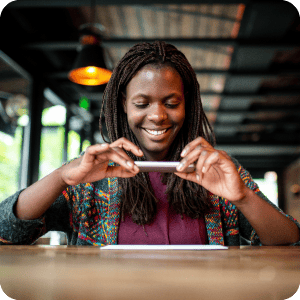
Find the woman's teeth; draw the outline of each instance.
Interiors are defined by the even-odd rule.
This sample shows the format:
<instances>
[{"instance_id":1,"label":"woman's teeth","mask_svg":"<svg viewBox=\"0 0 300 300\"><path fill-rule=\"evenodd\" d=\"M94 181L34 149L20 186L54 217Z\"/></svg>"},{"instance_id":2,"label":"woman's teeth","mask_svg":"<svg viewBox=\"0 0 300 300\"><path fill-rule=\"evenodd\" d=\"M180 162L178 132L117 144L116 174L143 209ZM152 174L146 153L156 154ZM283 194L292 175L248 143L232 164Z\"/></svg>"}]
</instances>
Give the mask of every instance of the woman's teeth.
<instances>
[{"instance_id":1,"label":"woman's teeth","mask_svg":"<svg viewBox=\"0 0 300 300\"><path fill-rule=\"evenodd\" d=\"M166 129L160 131L157 131L146 129L144 129L145 131L153 135L160 135L166 132L168 130Z\"/></svg>"}]
</instances>

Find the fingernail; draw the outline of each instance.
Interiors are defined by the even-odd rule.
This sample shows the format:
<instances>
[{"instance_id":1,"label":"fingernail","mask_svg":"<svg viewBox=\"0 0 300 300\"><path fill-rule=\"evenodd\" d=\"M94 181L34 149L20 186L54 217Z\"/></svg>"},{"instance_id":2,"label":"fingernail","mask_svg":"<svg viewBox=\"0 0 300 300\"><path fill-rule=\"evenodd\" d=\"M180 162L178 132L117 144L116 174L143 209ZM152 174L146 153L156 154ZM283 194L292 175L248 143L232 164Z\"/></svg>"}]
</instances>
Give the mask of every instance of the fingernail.
<instances>
[{"instance_id":1,"label":"fingernail","mask_svg":"<svg viewBox=\"0 0 300 300\"><path fill-rule=\"evenodd\" d=\"M129 167L133 167L133 164L129 161L126 162L126 163Z\"/></svg>"},{"instance_id":2,"label":"fingernail","mask_svg":"<svg viewBox=\"0 0 300 300\"><path fill-rule=\"evenodd\" d=\"M182 158L186 153L188 151L184 150L183 150L181 154Z\"/></svg>"},{"instance_id":3,"label":"fingernail","mask_svg":"<svg viewBox=\"0 0 300 300\"><path fill-rule=\"evenodd\" d=\"M181 170L183 168L184 164L182 163L181 163L177 166L177 170Z\"/></svg>"},{"instance_id":4,"label":"fingernail","mask_svg":"<svg viewBox=\"0 0 300 300\"><path fill-rule=\"evenodd\" d=\"M207 151L203 151L201 154L202 156L203 154L203 156L207 154Z\"/></svg>"},{"instance_id":5,"label":"fingernail","mask_svg":"<svg viewBox=\"0 0 300 300\"><path fill-rule=\"evenodd\" d=\"M107 144L108 143L104 143L99 146L103 147L107 145Z\"/></svg>"},{"instance_id":6,"label":"fingernail","mask_svg":"<svg viewBox=\"0 0 300 300\"><path fill-rule=\"evenodd\" d=\"M197 181L200 181L200 177L197 173L196 176Z\"/></svg>"},{"instance_id":7,"label":"fingernail","mask_svg":"<svg viewBox=\"0 0 300 300\"><path fill-rule=\"evenodd\" d=\"M205 174L206 169L204 166L202 169L203 174L204 172Z\"/></svg>"}]
</instances>

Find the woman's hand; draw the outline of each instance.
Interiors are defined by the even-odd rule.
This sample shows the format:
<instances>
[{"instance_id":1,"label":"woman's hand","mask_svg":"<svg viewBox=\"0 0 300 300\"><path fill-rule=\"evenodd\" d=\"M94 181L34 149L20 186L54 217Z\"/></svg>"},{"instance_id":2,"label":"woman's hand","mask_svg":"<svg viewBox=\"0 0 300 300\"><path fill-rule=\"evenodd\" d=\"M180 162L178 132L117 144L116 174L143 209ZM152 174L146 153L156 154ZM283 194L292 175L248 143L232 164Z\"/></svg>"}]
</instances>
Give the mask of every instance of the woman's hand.
<instances>
[{"instance_id":1,"label":"woman's hand","mask_svg":"<svg viewBox=\"0 0 300 300\"><path fill-rule=\"evenodd\" d=\"M137 156L143 156L143 152L134 144L125 138L121 138L110 144L99 144L88 147L83 156L70 162L62 167L61 174L62 180L68 185L76 185L80 183L92 182L100 180L106 177L134 177L139 171L138 167L134 165L134 161L129 157L123 149L131 152ZM110 159L112 161L120 165L114 167L108 165Z\"/></svg>"},{"instance_id":2,"label":"woman's hand","mask_svg":"<svg viewBox=\"0 0 300 300\"><path fill-rule=\"evenodd\" d=\"M176 168L179 172L174 173L178 176L184 179L192 181L199 184L212 193L225 198L233 202L241 200L246 196L247 188L237 171L236 167L226 152L214 149L204 138L200 137L186 145L181 154L183 158L180 165ZM194 163L196 167L194 172L190 173L185 173L186 168L193 163Z\"/></svg>"}]
</instances>

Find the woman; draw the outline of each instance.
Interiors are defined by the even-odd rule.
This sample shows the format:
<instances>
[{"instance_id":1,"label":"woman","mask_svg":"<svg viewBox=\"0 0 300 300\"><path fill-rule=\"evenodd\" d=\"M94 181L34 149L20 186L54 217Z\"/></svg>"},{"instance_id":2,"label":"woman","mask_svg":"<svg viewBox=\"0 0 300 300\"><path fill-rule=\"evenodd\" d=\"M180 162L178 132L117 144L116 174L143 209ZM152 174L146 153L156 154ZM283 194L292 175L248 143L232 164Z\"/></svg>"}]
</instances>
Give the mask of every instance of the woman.
<instances>
[{"instance_id":1,"label":"woman","mask_svg":"<svg viewBox=\"0 0 300 300\"><path fill-rule=\"evenodd\" d=\"M224 152L214 149L214 137L202 107L199 88L195 73L183 54L173 46L160 42L139 44L130 49L116 67L104 93L102 110L104 114L110 142L89 147L82 156L68 163L26 189L12 196L1 203L1 220L0 239L3 243L28 244L33 242L47 231L54 230L64 231L67 235L69 244L86 245L127 244L210 244L240 245L245 239L256 245L294 244L299 241L299 224L290 217L285 215L265 198L247 172ZM133 163L137 160L160 161L181 161L176 172L171 174L147 173L140 173L138 167ZM186 172L187 166L194 162L197 168L191 173Z\"/></svg>"}]
</instances>

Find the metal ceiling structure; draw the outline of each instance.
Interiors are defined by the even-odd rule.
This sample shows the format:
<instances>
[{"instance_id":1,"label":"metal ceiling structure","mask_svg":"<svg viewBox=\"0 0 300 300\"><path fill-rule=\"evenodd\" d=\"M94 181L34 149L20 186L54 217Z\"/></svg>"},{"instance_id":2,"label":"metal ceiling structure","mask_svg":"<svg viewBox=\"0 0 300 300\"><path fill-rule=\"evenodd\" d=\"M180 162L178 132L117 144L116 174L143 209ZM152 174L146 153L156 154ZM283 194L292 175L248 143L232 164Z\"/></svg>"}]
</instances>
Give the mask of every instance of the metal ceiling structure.
<instances>
[{"instance_id":1,"label":"metal ceiling structure","mask_svg":"<svg viewBox=\"0 0 300 300\"><path fill-rule=\"evenodd\" d=\"M140 41L163 40L173 44L185 53L195 70L199 80L204 108L213 127L217 138L217 147L233 155L251 172L262 172L271 170L281 171L299 157L300 149L300 17L295 7L286 1L237 1L233 0L193 1L156 0L148 1L122 0L96 0L94 5L96 21L105 27L102 44L105 50L107 65L112 69L130 47ZM72 113L80 116L85 122L90 124L93 132L98 132L99 113L104 86L94 87L79 86L69 81L67 75L75 59L79 45L79 30L82 25L91 22L91 1L83 0L17 0L9 4L3 11L0 18L2 58L10 59L27 72L35 80L35 84L47 88L48 93L52 93L51 103L65 103ZM0 96L4 106L7 96L26 92L27 87L23 77L7 68L5 63L0 63ZM84 112L78 108L78 102L83 95L91 100L91 112ZM34 111L37 102L31 106Z\"/></svg>"}]
</instances>

